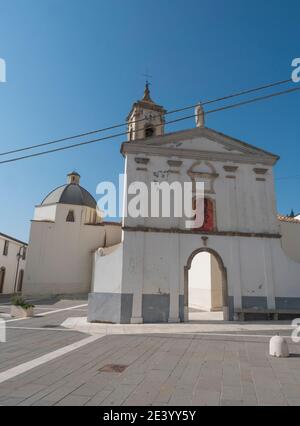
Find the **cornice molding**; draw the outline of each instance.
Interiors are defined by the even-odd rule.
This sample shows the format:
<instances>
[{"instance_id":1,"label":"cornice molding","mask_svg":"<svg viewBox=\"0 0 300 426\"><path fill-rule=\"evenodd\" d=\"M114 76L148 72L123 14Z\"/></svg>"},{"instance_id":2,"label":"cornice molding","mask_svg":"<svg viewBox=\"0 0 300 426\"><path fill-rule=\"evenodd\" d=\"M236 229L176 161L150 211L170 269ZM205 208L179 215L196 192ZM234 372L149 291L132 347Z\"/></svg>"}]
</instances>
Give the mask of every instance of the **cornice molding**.
<instances>
[{"instance_id":1,"label":"cornice molding","mask_svg":"<svg viewBox=\"0 0 300 426\"><path fill-rule=\"evenodd\" d=\"M231 162L245 164L262 164L272 166L277 162L277 158L275 157L261 155L247 154L225 153L185 149L170 147L162 147L162 146L139 143L126 142L122 144L121 151L122 155L131 154L145 154L170 158L171 157L175 157L189 159L203 160L225 162Z\"/></svg>"},{"instance_id":2,"label":"cornice molding","mask_svg":"<svg viewBox=\"0 0 300 426\"><path fill-rule=\"evenodd\" d=\"M161 136L153 137L149 143L149 139L141 139L136 142L130 142L133 144L157 146L162 146L168 144L184 143L185 140L204 137L216 143L220 143L229 151L237 150L243 153L264 157L273 158L273 165L278 161L280 157L272 153L266 151L242 141L209 128L205 127L203 128L195 128L166 134ZM171 149L175 149L172 145Z\"/></svg>"},{"instance_id":3,"label":"cornice molding","mask_svg":"<svg viewBox=\"0 0 300 426\"><path fill-rule=\"evenodd\" d=\"M135 161L138 164L147 165L149 163L150 159L149 158L145 158L137 157L136 156Z\"/></svg>"},{"instance_id":4,"label":"cornice molding","mask_svg":"<svg viewBox=\"0 0 300 426\"><path fill-rule=\"evenodd\" d=\"M261 175L265 175L268 171L268 169L256 168L255 168L252 170L256 173L254 174Z\"/></svg>"},{"instance_id":5,"label":"cornice molding","mask_svg":"<svg viewBox=\"0 0 300 426\"><path fill-rule=\"evenodd\" d=\"M124 226L122 228L123 231L132 232L155 233L180 234L196 235L213 236L241 237L250 238L258 238L279 239L283 237L279 234L267 233L253 233L249 232L229 231L211 231L211 232L195 230L186 230L175 228L168 228L170 229L165 228L145 227L140 226L136 227Z\"/></svg>"},{"instance_id":6,"label":"cornice molding","mask_svg":"<svg viewBox=\"0 0 300 426\"><path fill-rule=\"evenodd\" d=\"M226 165L222 168L227 172L233 173L236 172L238 170L238 166L226 166Z\"/></svg>"},{"instance_id":7,"label":"cornice molding","mask_svg":"<svg viewBox=\"0 0 300 426\"><path fill-rule=\"evenodd\" d=\"M178 168L182 166L183 162L178 160L168 160L167 162L170 167L174 167Z\"/></svg>"}]
</instances>

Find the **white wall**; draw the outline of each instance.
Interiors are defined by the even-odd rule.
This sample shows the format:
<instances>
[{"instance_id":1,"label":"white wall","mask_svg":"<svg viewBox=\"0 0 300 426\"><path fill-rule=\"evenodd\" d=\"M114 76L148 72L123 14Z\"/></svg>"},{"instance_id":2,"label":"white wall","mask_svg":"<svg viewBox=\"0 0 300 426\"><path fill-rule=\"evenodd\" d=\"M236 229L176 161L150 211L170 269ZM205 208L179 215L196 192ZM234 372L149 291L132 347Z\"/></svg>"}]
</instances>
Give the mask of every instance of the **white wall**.
<instances>
[{"instance_id":1,"label":"white wall","mask_svg":"<svg viewBox=\"0 0 300 426\"><path fill-rule=\"evenodd\" d=\"M228 296L234 297L235 308L242 308L242 297L256 297L265 298L270 309L274 309L275 303L275 297L286 297L295 298L300 297L300 264L287 258L282 249L280 239L271 239L267 238L216 236L211 235L208 240L207 247L218 253L222 259L227 272L228 288ZM122 293L133 293L138 305L142 294L171 294L171 315L178 316L178 295L184 295L184 269L191 254L196 250L203 247L199 235L187 235L181 234L129 232L125 231L124 246ZM140 304L137 310L141 309Z\"/></svg>"},{"instance_id":2,"label":"white wall","mask_svg":"<svg viewBox=\"0 0 300 426\"><path fill-rule=\"evenodd\" d=\"M120 293L121 291L122 276L123 256L123 247L121 243L109 248L101 248L97 250L94 254L94 261L92 286L91 290L92 292L109 293Z\"/></svg>"},{"instance_id":3,"label":"white wall","mask_svg":"<svg viewBox=\"0 0 300 426\"><path fill-rule=\"evenodd\" d=\"M24 294L39 294L39 295L88 293L91 287L93 260L93 254L95 250L110 242L114 244L121 241L121 227L112 225L107 228L102 224L86 224L86 219L91 210L81 206L57 204L55 223L49 223L41 221L32 221L27 265L25 273ZM75 222L65 222L69 210L73 210L75 215Z\"/></svg>"},{"instance_id":4,"label":"white wall","mask_svg":"<svg viewBox=\"0 0 300 426\"><path fill-rule=\"evenodd\" d=\"M279 234L274 188L274 180L272 167L261 164L238 164L238 170L234 173L229 173L224 170L224 162L216 161L211 161L215 172L219 177L215 180L214 187L215 194L205 194L216 202L216 220L218 229L224 231L267 233ZM184 182L191 182L188 172L197 161L191 159L178 159L184 163L175 173L170 172L171 167L166 163L171 157L163 157L132 154L128 154L127 163L127 176L128 186L132 182L143 182L150 188L152 181L161 182L165 181L169 183L180 182L183 186ZM186 229L186 218L140 218L128 218L124 219L124 226L143 226L163 228L173 228ZM141 171L139 165L134 162L136 157L150 158L145 171ZM255 166L269 170L263 177L264 181L258 181L254 171ZM196 169L196 171L206 171L206 165L203 161ZM203 143L202 139L193 141L199 145ZM225 176L234 175L236 179L230 179ZM134 197L128 196L128 202ZM174 154L173 160L178 160Z\"/></svg>"},{"instance_id":5,"label":"white wall","mask_svg":"<svg viewBox=\"0 0 300 426\"><path fill-rule=\"evenodd\" d=\"M280 224L280 228L282 236L282 246L284 251L288 257L295 261L300 262L300 223L287 222L281 221Z\"/></svg>"},{"instance_id":6,"label":"white wall","mask_svg":"<svg viewBox=\"0 0 300 426\"><path fill-rule=\"evenodd\" d=\"M55 203L54 205L44 206L38 206L36 207L34 212L34 216L33 220L38 221L55 221L56 213L56 209L57 205Z\"/></svg>"},{"instance_id":7,"label":"white wall","mask_svg":"<svg viewBox=\"0 0 300 426\"><path fill-rule=\"evenodd\" d=\"M6 269L5 276L3 291L4 294L9 294L14 293L15 287L17 269L18 268L18 274L19 276L20 271L25 269L26 260L20 259L19 268L18 267L18 255L19 251L23 244L17 242L8 238L7 239L9 242L8 255L4 257L3 253L4 245L6 238L0 235L0 268L4 267ZM18 284L18 277L17 282Z\"/></svg>"}]
</instances>

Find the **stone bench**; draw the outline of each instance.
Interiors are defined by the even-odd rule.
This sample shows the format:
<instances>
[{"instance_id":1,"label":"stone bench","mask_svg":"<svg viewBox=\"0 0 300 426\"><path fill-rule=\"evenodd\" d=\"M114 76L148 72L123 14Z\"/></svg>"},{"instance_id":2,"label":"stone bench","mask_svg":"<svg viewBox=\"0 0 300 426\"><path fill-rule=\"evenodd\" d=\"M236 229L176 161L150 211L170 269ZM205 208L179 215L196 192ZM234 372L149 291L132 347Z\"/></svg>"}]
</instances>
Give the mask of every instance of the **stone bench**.
<instances>
[{"instance_id":1,"label":"stone bench","mask_svg":"<svg viewBox=\"0 0 300 426\"><path fill-rule=\"evenodd\" d=\"M245 316L248 314L253 314L266 315L267 319L269 320L278 321L279 317L279 315L295 315L295 318L299 317L300 319L300 309L296 310L288 309L268 309L250 308L247 308L243 309L235 309L235 314L236 314L239 321L245 321Z\"/></svg>"}]
</instances>

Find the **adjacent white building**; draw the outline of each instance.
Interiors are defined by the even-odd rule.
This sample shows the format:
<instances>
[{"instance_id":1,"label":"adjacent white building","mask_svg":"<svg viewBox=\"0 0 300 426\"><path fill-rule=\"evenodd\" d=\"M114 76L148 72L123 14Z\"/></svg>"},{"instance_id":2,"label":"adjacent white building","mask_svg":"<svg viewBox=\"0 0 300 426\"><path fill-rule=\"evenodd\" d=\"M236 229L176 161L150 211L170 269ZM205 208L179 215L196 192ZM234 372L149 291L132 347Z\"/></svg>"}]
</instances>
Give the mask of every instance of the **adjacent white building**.
<instances>
[{"instance_id":1,"label":"adjacent white building","mask_svg":"<svg viewBox=\"0 0 300 426\"><path fill-rule=\"evenodd\" d=\"M0 294L11 294L22 291L24 273L26 261L27 247L27 243L14 238L5 234L0 233Z\"/></svg>"},{"instance_id":2,"label":"adjacent white building","mask_svg":"<svg viewBox=\"0 0 300 426\"><path fill-rule=\"evenodd\" d=\"M97 203L90 193L80 185L80 177L78 173L72 171L67 178L67 183L49 193L40 205L36 206L31 226L28 254L23 290L25 295L44 295L81 294L88 293L91 289L93 253L100 247L109 247L121 242L121 223L103 222L101 214L97 209Z\"/></svg>"},{"instance_id":3,"label":"adjacent white building","mask_svg":"<svg viewBox=\"0 0 300 426\"><path fill-rule=\"evenodd\" d=\"M296 217L291 217L279 215L278 218L280 222L280 233L282 236L282 246L284 251L288 256L290 258L297 262L300 262L300 216Z\"/></svg>"}]
</instances>

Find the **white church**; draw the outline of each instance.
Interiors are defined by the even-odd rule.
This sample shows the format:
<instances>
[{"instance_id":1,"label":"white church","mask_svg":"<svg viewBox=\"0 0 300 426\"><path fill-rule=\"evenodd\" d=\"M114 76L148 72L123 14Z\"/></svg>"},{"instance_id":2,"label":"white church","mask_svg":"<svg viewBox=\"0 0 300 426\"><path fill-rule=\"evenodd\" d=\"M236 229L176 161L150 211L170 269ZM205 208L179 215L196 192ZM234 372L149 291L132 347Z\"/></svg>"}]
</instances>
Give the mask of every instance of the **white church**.
<instances>
[{"instance_id":1,"label":"white church","mask_svg":"<svg viewBox=\"0 0 300 426\"><path fill-rule=\"evenodd\" d=\"M122 144L121 152L125 160L125 193L132 182L141 182L150 187L152 182L160 183L191 182L196 187L198 182L204 182L205 189L204 210L204 221L199 228L186 229L184 217L131 217L124 214L122 223L103 222L95 200L80 184L78 173L69 174L67 184L52 191L36 209L32 224L23 289L26 295L82 294L89 293L88 321L93 322L126 323L134 324L167 322L172 323L188 321L192 311L222 311L224 320L271 319L289 318L300 314L300 217L277 216L273 168L279 159L276 155L206 127L204 113L200 105L196 111L196 128L165 134L164 123L165 109L152 101L147 83L143 99L134 104L128 116L128 141ZM125 198L124 209L130 203L131 197Z\"/></svg>"}]
</instances>

